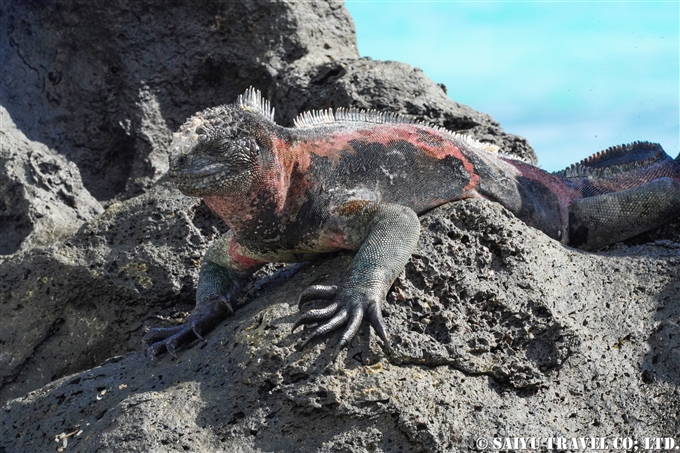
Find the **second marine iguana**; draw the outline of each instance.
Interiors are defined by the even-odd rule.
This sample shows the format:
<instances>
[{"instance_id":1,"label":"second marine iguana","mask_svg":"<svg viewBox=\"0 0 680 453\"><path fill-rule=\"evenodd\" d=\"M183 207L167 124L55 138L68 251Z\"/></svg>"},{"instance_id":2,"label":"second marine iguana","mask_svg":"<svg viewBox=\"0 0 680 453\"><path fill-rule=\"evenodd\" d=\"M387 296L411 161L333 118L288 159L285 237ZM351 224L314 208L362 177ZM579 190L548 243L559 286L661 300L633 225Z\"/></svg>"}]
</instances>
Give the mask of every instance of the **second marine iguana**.
<instances>
[{"instance_id":1,"label":"second marine iguana","mask_svg":"<svg viewBox=\"0 0 680 453\"><path fill-rule=\"evenodd\" d=\"M266 263L306 261L320 254L341 250L357 250L341 286L314 285L301 293L300 302L317 299L330 301L326 307L305 312L294 325L318 323L305 342L344 326L336 351L348 344L366 317L387 348L391 348L380 309L387 292L415 250L420 232L418 214L448 202L476 197L498 202L526 223L564 244L591 250L640 234L680 214L680 163L668 156L658 144L640 142L611 148L553 175L525 162L494 152L494 146L396 114L345 109L305 112L296 119L294 128L281 127L273 121L274 111L258 91L250 88L233 104L207 109L191 117L174 136L169 175L184 194L200 197L231 229L212 244L202 261L195 309L182 326L151 329L144 337L149 357L167 351L174 355L177 346L201 336L233 311L233 304L250 275Z\"/></svg>"}]
</instances>

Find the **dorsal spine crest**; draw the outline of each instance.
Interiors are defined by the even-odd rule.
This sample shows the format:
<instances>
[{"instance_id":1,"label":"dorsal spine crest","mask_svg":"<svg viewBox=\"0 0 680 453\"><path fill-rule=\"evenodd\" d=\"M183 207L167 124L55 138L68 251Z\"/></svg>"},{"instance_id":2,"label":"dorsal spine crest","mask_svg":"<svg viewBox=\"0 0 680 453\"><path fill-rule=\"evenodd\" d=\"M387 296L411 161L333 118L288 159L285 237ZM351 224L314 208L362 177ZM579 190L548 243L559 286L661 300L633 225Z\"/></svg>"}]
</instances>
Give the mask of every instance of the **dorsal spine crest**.
<instances>
[{"instance_id":1,"label":"dorsal spine crest","mask_svg":"<svg viewBox=\"0 0 680 453\"><path fill-rule=\"evenodd\" d=\"M250 86L243 94L238 96L234 106L242 110L260 114L272 122L274 121L274 108L272 108L270 102L262 97L261 92Z\"/></svg>"},{"instance_id":2,"label":"dorsal spine crest","mask_svg":"<svg viewBox=\"0 0 680 453\"><path fill-rule=\"evenodd\" d=\"M334 112L332 108L307 111L300 114L294 119L294 127L298 129L304 129L328 126L335 124L350 123L356 123L385 124L389 123L410 124L415 124L431 128L445 133L475 149L490 152L498 152L500 148L496 144L480 142L471 136L448 130L448 129L419 120L411 116L393 112L385 112L374 110L368 110L353 108L347 108L339 107Z\"/></svg>"},{"instance_id":3,"label":"dorsal spine crest","mask_svg":"<svg viewBox=\"0 0 680 453\"><path fill-rule=\"evenodd\" d=\"M601 177L607 177L648 166L658 161L666 156L662 147L658 144L645 141L637 141L629 144L613 146L596 153L565 169L560 171L554 172L555 175L566 178ZM635 159L626 163L606 165L607 161L620 157L624 157L643 149L647 149L654 153L648 157L643 159Z\"/></svg>"},{"instance_id":4,"label":"dorsal spine crest","mask_svg":"<svg viewBox=\"0 0 680 453\"><path fill-rule=\"evenodd\" d=\"M314 110L303 112L294 119L294 128L310 128L329 125L329 124L358 122L378 124L391 123L416 124L428 125L410 116L392 112L383 112L372 109L368 110L353 108L346 108L340 107L334 111L330 108L321 110Z\"/></svg>"}]
</instances>

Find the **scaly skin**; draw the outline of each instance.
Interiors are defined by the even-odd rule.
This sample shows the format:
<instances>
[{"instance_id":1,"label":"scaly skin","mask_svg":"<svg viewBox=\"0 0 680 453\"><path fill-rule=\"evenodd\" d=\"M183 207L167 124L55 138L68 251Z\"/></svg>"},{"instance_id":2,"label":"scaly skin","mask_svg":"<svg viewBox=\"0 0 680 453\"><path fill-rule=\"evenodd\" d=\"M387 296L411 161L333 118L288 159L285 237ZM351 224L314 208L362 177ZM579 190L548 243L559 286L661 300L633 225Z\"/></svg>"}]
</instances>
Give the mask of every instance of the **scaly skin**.
<instances>
[{"instance_id":1,"label":"scaly skin","mask_svg":"<svg viewBox=\"0 0 680 453\"><path fill-rule=\"evenodd\" d=\"M529 164L493 152L493 146L442 129L420 124L402 116L349 110L313 112L300 115L294 128L284 128L273 123L273 112L257 91L250 89L233 104L200 112L188 121L174 138L169 174L184 194L200 197L232 230L213 244L203 260L197 294L197 307L182 326L151 329L145 337L149 357L167 351L174 355L176 347L202 335L233 311L233 303L250 275L266 263L304 261L318 255L339 250L358 251L341 286L314 286L302 292L299 303L317 299L330 301L326 308L306 311L295 325L320 324L303 343L345 326L336 351L352 340L365 316L389 350L390 344L380 310L387 292L414 251L419 237L418 214L444 203L476 196L501 203L521 220L563 243L592 249L642 233L680 213L680 165L665 154L658 144L640 143L610 149L558 174L549 174Z\"/></svg>"}]
</instances>

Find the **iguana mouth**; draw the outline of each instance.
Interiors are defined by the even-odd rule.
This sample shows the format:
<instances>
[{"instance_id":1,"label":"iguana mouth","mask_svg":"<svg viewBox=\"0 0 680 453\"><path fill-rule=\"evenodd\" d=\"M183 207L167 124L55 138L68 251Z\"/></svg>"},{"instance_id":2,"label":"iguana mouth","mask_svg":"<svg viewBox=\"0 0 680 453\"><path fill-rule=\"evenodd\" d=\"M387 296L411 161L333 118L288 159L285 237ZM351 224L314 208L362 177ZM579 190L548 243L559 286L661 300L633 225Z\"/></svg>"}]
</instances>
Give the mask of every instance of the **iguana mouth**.
<instances>
[{"instance_id":1,"label":"iguana mouth","mask_svg":"<svg viewBox=\"0 0 680 453\"><path fill-rule=\"evenodd\" d=\"M181 180L175 179L173 181L178 189L185 195L196 197L202 197L215 192L216 188L220 186L219 180L217 181L210 179L203 179L200 178L196 179L185 179Z\"/></svg>"},{"instance_id":2,"label":"iguana mouth","mask_svg":"<svg viewBox=\"0 0 680 453\"><path fill-rule=\"evenodd\" d=\"M199 189L208 187L226 179L226 176L225 172L215 172L200 174L181 172L169 172L170 177L181 189L190 188Z\"/></svg>"},{"instance_id":3,"label":"iguana mouth","mask_svg":"<svg viewBox=\"0 0 680 453\"><path fill-rule=\"evenodd\" d=\"M183 194L191 196L201 196L222 194L223 195L234 192L239 192L247 189L248 185L248 176L247 172L241 172L225 170L220 171L200 172L170 170L167 174Z\"/></svg>"}]
</instances>

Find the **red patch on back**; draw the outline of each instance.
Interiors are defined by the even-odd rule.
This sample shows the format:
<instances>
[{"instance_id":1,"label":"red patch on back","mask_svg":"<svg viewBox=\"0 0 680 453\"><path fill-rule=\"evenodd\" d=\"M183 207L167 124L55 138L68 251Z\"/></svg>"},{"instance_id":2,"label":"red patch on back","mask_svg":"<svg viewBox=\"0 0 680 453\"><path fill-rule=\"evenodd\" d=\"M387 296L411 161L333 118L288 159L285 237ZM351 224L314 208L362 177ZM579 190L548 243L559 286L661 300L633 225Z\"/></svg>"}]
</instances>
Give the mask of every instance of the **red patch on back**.
<instances>
[{"instance_id":1,"label":"red patch on back","mask_svg":"<svg viewBox=\"0 0 680 453\"><path fill-rule=\"evenodd\" d=\"M472 163L458 147L448 133L426 126L414 124L386 123L382 124L367 124L359 129L330 132L319 128L319 137L301 137L293 145L281 139L275 141L274 145L278 155L284 165L288 169L297 164L300 171L305 174L311 164L311 156L314 155L328 159L332 165L336 166L344 153L353 154L357 152L351 143L378 144L388 147L399 142L407 142L422 151L425 155L441 160L450 157L459 160L470 177L469 183L464 187L465 192L472 190L479 184L479 178Z\"/></svg>"}]
</instances>

